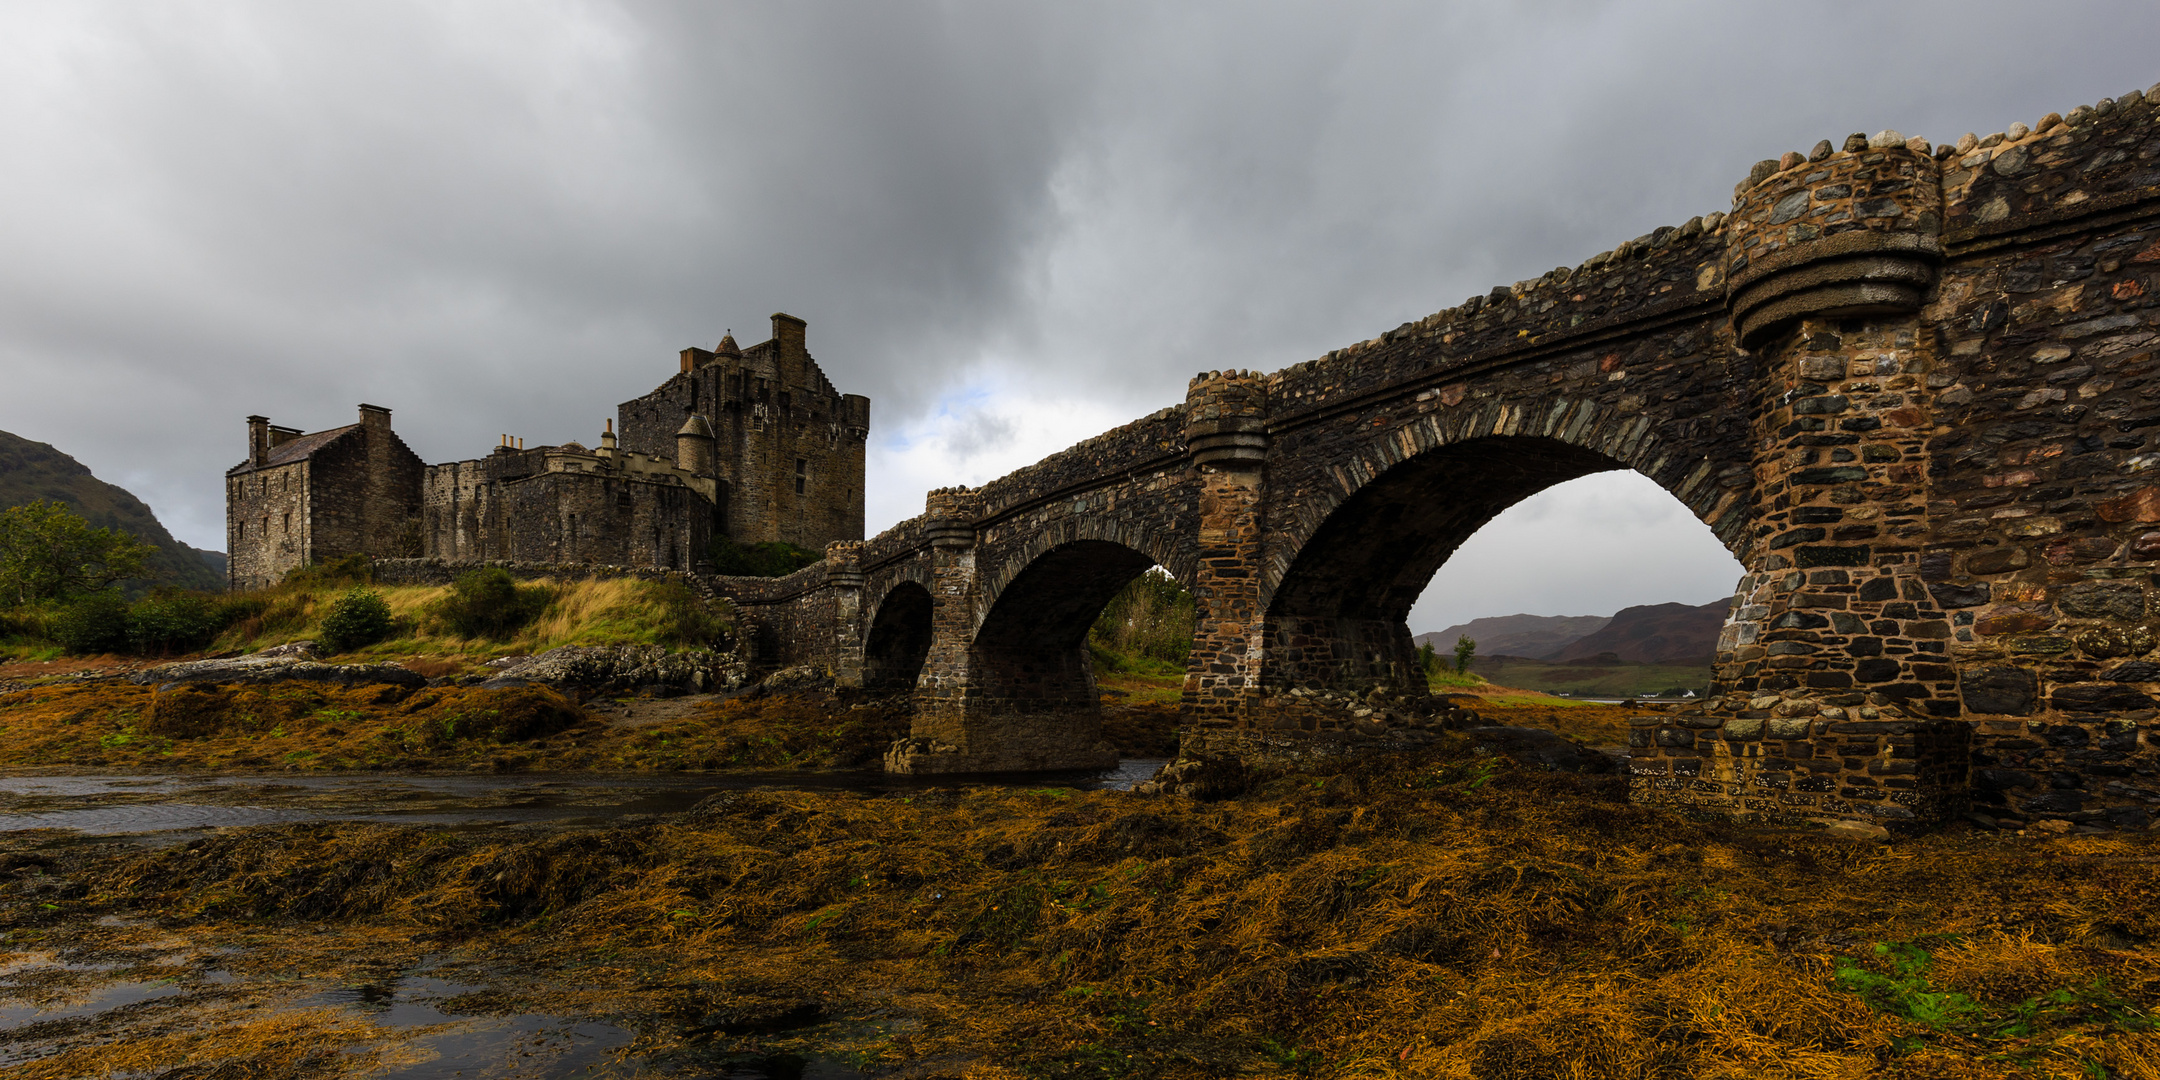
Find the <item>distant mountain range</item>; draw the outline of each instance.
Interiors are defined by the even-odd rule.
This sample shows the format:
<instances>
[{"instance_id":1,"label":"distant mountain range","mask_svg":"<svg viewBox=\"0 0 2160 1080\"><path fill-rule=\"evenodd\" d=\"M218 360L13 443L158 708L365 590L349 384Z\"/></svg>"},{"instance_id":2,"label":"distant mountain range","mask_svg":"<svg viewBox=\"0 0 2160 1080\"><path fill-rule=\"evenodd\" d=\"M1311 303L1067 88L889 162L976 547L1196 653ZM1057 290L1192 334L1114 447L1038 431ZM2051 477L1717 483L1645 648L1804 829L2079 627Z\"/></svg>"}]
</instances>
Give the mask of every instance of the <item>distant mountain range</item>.
<instances>
[{"instance_id":1,"label":"distant mountain range","mask_svg":"<svg viewBox=\"0 0 2160 1080\"><path fill-rule=\"evenodd\" d=\"M1517 614L1479 619L1413 638L1419 646L1429 642L1440 654L1451 654L1458 637L1467 636L1475 642L1477 654L1485 656L1506 655L1542 659L1554 656L1574 642L1601 630L1614 620L1609 616L1545 616Z\"/></svg>"},{"instance_id":2,"label":"distant mountain range","mask_svg":"<svg viewBox=\"0 0 2160 1080\"><path fill-rule=\"evenodd\" d=\"M1479 657L1510 656L1558 662L1602 659L1608 654L1618 662L1644 664L1709 664L1715 656L1717 640L1729 608L1729 599L1696 606L1670 603L1627 607L1611 617L1515 615L1480 619L1414 638L1419 645L1430 641L1437 653L1450 654L1459 635L1475 640Z\"/></svg>"},{"instance_id":3,"label":"distant mountain range","mask_svg":"<svg viewBox=\"0 0 2160 1080\"><path fill-rule=\"evenodd\" d=\"M174 539L146 504L126 490L96 478L87 467L54 447L0 431L0 508L17 506L43 499L62 503L97 527L124 531L159 549L149 562L156 582L185 588L222 591L226 586L225 553L191 548Z\"/></svg>"}]
</instances>

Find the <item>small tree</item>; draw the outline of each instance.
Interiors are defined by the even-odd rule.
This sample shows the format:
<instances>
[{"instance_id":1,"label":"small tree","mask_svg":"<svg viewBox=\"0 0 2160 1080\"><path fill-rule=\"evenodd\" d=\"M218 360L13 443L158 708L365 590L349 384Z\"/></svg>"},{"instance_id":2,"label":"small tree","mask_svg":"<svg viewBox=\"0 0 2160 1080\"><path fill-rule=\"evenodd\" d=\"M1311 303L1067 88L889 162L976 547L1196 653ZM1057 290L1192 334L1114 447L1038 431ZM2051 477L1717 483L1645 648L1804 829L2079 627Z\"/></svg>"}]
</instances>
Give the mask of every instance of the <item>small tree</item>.
<instances>
[{"instance_id":1,"label":"small tree","mask_svg":"<svg viewBox=\"0 0 2160 1080\"><path fill-rule=\"evenodd\" d=\"M538 617L553 598L553 591L543 586L519 586L507 570L500 567L489 567L463 573L452 583L449 594L436 604L433 614L437 621L461 637L496 640L506 639Z\"/></svg>"},{"instance_id":2,"label":"small tree","mask_svg":"<svg viewBox=\"0 0 2160 1080\"><path fill-rule=\"evenodd\" d=\"M1466 635L1459 635L1458 640L1454 648L1456 674L1466 674L1475 652L1476 646L1475 641Z\"/></svg>"},{"instance_id":3,"label":"small tree","mask_svg":"<svg viewBox=\"0 0 2160 1080\"><path fill-rule=\"evenodd\" d=\"M1418 661L1421 672L1428 677L1434 674L1440 665L1435 650L1431 641L1427 640L1420 645L1418 652Z\"/></svg>"},{"instance_id":4,"label":"small tree","mask_svg":"<svg viewBox=\"0 0 2160 1080\"><path fill-rule=\"evenodd\" d=\"M320 625L320 642L331 653L348 652L380 641L389 636L393 627L391 612L380 594L361 586L354 586L334 602Z\"/></svg>"},{"instance_id":5,"label":"small tree","mask_svg":"<svg viewBox=\"0 0 2160 1080\"><path fill-rule=\"evenodd\" d=\"M93 527L60 503L41 500L0 511L0 602L19 606L101 591L119 581L144 575L147 558L158 550L123 532Z\"/></svg>"}]
</instances>

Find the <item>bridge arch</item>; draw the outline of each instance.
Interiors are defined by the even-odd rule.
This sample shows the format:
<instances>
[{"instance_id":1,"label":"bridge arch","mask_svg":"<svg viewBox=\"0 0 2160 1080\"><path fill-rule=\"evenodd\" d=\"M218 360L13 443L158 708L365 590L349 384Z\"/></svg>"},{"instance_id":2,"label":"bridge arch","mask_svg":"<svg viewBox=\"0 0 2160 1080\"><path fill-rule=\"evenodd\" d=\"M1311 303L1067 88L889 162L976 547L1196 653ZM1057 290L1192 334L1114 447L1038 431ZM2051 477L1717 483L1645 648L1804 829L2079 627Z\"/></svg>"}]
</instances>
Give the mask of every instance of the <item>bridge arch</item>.
<instances>
[{"instance_id":1,"label":"bridge arch","mask_svg":"<svg viewBox=\"0 0 2160 1080\"><path fill-rule=\"evenodd\" d=\"M1120 568L1132 560L1107 556L1110 547L1147 559L1145 566L1159 565L1184 587L1191 589L1196 566L1190 550L1155 532L1105 515L1092 515L1082 508L1008 545L979 578L980 609L977 613L976 631L986 627L1009 591L1031 572L1040 577L1046 566L1067 568L1069 572L1084 572L1083 567L1093 567L1118 575L1116 584L1093 605L1096 612L1140 571L1125 572ZM1075 561L1085 550L1098 553L1094 559ZM1045 565L1043 560L1054 557L1059 561Z\"/></svg>"},{"instance_id":2,"label":"bridge arch","mask_svg":"<svg viewBox=\"0 0 2160 1080\"><path fill-rule=\"evenodd\" d=\"M1263 693L1299 685L1365 691L1377 686L1414 693L1424 692L1406 617L1435 574L1467 539L1508 508L1552 486L1598 472L1631 469L1650 478L1706 523L1735 557L1745 560L1753 537L1746 525L1752 503L1752 468L1746 460L1725 461L1667 446L1649 414L1624 415L1587 400L1561 397L1433 416L1363 441L1332 474L1337 484L1314 492L1288 513L1261 585L1262 657L1257 681Z\"/></svg>"},{"instance_id":3,"label":"bridge arch","mask_svg":"<svg viewBox=\"0 0 2160 1080\"><path fill-rule=\"evenodd\" d=\"M999 589L974 633L968 654L969 675L985 709L996 713L1045 717L1077 729L1100 730L1100 706L1086 635L1107 603L1129 583L1157 563L1153 555L1107 540L1084 539L1058 544L1040 553Z\"/></svg>"},{"instance_id":4,"label":"bridge arch","mask_svg":"<svg viewBox=\"0 0 2160 1080\"><path fill-rule=\"evenodd\" d=\"M1108 539L1075 539L1049 544L1033 543L1034 556L1007 575L973 627L954 627L933 647L929 668L919 682L913 736L887 756L887 769L903 772L925 771L958 772L1114 766L1117 751L1101 741L1101 708L1086 637L1104 606L1133 579L1159 563L1155 555Z\"/></svg>"},{"instance_id":5,"label":"bridge arch","mask_svg":"<svg viewBox=\"0 0 2160 1080\"><path fill-rule=\"evenodd\" d=\"M1405 481L1398 467L1437 460L1433 454L1464 446L1513 447L1538 456L1539 462L1510 463L1502 448L1491 483L1482 471L1489 463L1462 459L1460 475L1479 477L1481 487L1504 485L1509 471L1541 471L1550 478L1516 495L1478 523L1551 485L1596 472L1625 468L1643 474L1671 494L1708 526L1737 560L1746 563L1754 536L1746 527L1753 492L1751 464L1745 457L1723 460L1668 445L1659 432L1659 418L1647 412L1624 413L1588 399L1554 397L1438 413L1360 440L1329 473L1333 483L1316 487L1283 515L1260 586L1262 605L1270 605L1300 558L1344 507L1378 485L1395 486ZM1425 495L1445 494L1428 486Z\"/></svg>"},{"instance_id":6,"label":"bridge arch","mask_svg":"<svg viewBox=\"0 0 2160 1080\"><path fill-rule=\"evenodd\" d=\"M929 652L934 632L934 602L928 589L920 582L904 578L892 586L878 602L864 638L863 686L872 691L910 690L916 685Z\"/></svg>"}]
</instances>

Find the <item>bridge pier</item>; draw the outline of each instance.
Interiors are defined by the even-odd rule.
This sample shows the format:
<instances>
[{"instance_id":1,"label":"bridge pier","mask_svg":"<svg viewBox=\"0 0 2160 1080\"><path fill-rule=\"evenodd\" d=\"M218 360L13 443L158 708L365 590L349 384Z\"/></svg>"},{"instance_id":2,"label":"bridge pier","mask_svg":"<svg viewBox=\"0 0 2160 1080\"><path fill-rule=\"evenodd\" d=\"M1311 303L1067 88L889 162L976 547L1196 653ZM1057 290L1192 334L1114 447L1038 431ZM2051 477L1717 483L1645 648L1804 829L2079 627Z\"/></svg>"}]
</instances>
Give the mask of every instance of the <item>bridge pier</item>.
<instances>
[{"instance_id":1,"label":"bridge pier","mask_svg":"<svg viewBox=\"0 0 2160 1080\"><path fill-rule=\"evenodd\" d=\"M1809 176L1755 186L1740 199L1727 236L1727 298L1735 334L1756 359L1755 485L1758 501L1747 569L1721 642L1713 695L1681 715L1639 720L1632 734L1635 798L1772 818L1854 818L1885 826L1929 824L1963 812L1970 744L1951 656L1953 625L1919 574L1932 523L1928 442L1937 429L1934 384L1936 336L1917 317L1941 258L1941 177L1934 161L1901 145L1835 157ZM1816 224L1775 209L1871 187L1893 193L1865 209L1870 226L1824 236Z\"/></svg>"},{"instance_id":2,"label":"bridge pier","mask_svg":"<svg viewBox=\"0 0 2160 1080\"><path fill-rule=\"evenodd\" d=\"M1268 446L1264 379L1252 372L1232 372L1203 375L1189 384L1185 433L1188 456L1199 486L1196 568L1190 590L1195 598L1196 626L1183 689L1182 717L1183 741L1195 752L1235 741L1249 725L1262 662L1264 617L1259 603L1262 583L1264 467Z\"/></svg>"}]
</instances>

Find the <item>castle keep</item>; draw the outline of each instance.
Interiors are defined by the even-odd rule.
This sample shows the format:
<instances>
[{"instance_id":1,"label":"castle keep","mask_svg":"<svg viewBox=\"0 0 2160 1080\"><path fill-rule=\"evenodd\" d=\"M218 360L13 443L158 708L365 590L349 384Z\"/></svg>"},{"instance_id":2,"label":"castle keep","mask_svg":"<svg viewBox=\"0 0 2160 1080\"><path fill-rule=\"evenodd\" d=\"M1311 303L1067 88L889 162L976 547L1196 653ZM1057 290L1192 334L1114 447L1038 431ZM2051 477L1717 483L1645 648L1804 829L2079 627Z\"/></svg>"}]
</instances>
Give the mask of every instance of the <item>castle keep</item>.
<instances>
[{"instance_id":1,"label":"castle keep","mask_svg":"<svg viewBox=\"0 0 2160 1080\"><path fill-rule=\"evenodd\" d=\"M684 349L679 373L650 393L623 403L591 449L575 442L529 448L507 437L485 458L427 466L391 431L390 410L363 404L359 424L308 434L249 417L250 456L227 473L230 580L235 590L269 586L297 566L350 554L473 562L496 560L556 564L593 564L695 570L716 535L746 542L782 541L811 549L862 537L864 455L869 419L868 399L838 393L807 351L804 320L775 313L772 339L743 350L728 336L714 350Z\"/></svg>"}]
</instances>

